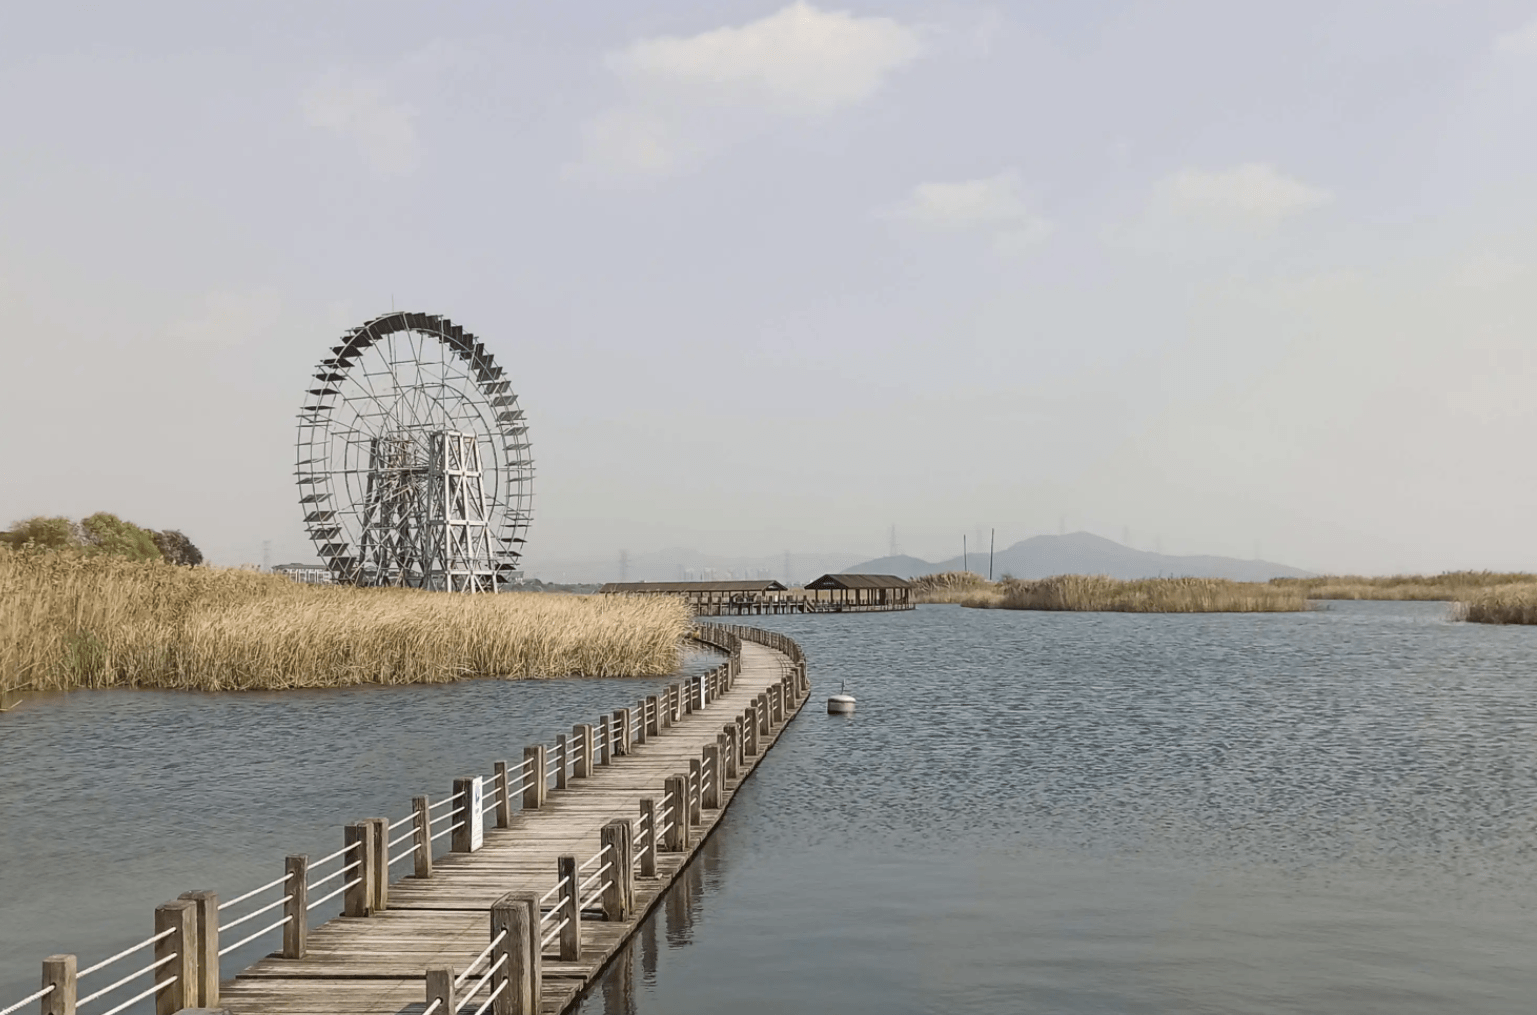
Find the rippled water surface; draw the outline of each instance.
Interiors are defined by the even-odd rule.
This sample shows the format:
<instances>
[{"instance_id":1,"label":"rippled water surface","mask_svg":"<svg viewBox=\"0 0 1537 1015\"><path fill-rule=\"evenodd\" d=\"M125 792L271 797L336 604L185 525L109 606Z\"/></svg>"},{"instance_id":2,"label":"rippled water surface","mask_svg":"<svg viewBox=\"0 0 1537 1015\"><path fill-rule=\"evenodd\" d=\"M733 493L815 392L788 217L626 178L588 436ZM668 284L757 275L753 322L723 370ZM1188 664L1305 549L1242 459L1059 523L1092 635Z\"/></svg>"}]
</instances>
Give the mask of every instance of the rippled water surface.
<instances>
[{"instance_id":1,"label":"rippled water surface","mask_svg":"<svg viewBox=\"0 0 1537 1015\"><path fill-rule=\"evenodd\" d=\"M1369 1013L1531 1012L1537 999L1537 630L1449 624L1443 604L1348 603L1305 615L1159 616L993 612L934 606L896 615L759 618L799 639L812 659L813 700L766 759L685 881L583 1006L584 1013L933 1012L1289 1012ZM826 717L818 703L845 679L860 703L855 717Z\"/></svg>"}]
</instances>

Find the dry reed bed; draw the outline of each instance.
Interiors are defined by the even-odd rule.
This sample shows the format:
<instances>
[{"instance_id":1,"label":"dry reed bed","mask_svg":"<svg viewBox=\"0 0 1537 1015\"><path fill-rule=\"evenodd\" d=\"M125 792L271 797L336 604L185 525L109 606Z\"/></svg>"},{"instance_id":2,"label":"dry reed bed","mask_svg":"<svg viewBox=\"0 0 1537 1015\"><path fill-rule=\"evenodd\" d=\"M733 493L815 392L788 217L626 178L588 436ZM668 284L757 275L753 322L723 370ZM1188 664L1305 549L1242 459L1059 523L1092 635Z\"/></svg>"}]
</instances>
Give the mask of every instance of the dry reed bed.
<instances>
[{"instance_id":1,"label":"dry reed bed","mask_svg":"<svg viewBox=\"0 0 1537 1015\"><path fill-rule=\"evenodd\" d=\"M1057 611L1090 611L1154 613L1267 612L1295 612L1309 609L1303 592L1262 583L1247 583L1205 578L1169 578L1126 580L1090 575L1062 575L1039 580L1006 579L962 598L962 605L975 608Z\"/></svg>"},{"instance_id":2,"label":"dry reed bed","mask_svg":"<svg viewBox=\"0 0 1537 1015\"><path fill-rule=\"evenodd\" d=\"M969 597L993 588L994 585L978 574L966 571L930 574L913 579L912 601L919 604L949 604L962 603Z\"/></svg>"},{"instance_id":3,"label":"dry reed bed","mask_svg":"<svg viewBox=\"0 0 1537 1015\"><path fill-rule=\"evenodd\" d=\"M1522 573L1503 573L1483 571L1459 571L1430 576L1408 575L1373 577L1351 575L1272 579L1270 584L1286 588L1302 588L1309 599L1367 600L1464 601L1495 587L1537 583L1537 575Z\"/></svg>"},{"instance_id":4,"label":"dry reed bed","mask_svg":"<svg viewBox=\"0 0 1537 1015\"><path fill-rule=\"evenodd\" d=\"M270 689L440 682L472 677L525 678L658 675L674 671L691 619L686 606L670 598L582 597L537 593L465 596L410 590L312 586L249 571L182 567L58 553L0 550L0 690L60 690L122 686L209 690Z\"/></svg>"}]
</instances>

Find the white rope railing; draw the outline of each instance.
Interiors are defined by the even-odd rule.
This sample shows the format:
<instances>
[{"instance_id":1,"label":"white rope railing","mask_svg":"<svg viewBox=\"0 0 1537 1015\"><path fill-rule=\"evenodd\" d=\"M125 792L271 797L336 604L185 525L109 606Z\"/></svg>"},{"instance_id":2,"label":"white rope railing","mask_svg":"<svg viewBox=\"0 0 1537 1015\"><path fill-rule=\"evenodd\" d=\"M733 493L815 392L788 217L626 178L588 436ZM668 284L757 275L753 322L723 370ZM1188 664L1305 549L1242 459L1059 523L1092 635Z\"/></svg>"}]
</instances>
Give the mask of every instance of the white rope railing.
<instances>
[{"instance_id":1,"label":"white rope railing","mask_svg":"<svg viewBox=\"0 0 1537 1015\"><path fill-rule=\"evenodd\" d=\"M548 901L559 892L562 887L569 883L569 877L562 877L551 890L546 893L538 900L541 906Z\"/></svg>"},{"instance_id":2,"label":"white rope railing","mask_svg":"<svg viewBox=\"0 0 1537 1015\"><path fill-rule=\"evenodd\" d=\"M27 1005L46 997L56 989L56 985L51 984L5 1008L0 1010L0 1015L11 1015Z\"/></svg>"},{"instance_id":3,"label":"white rope railing","mask_svg":"<svg viewBox=\"0 0 1537 1015\"><path fill-rule=\"evenodd\" d=\"M579 871L583 871L600 861L603 856L612 849L612 845L605 845L595 854L578 868Z\"/></svg>"},{"instance_id":4,"label":"white rope railing","mask_svg":"<svg viewBox=\"0 0 1537 1015\"><path fill-rule=\"evenodd\" d=\"M306 912L312 911L320 905L362 882L362 878L360 877L344 884L326 895L310 903L306 907Z\"/></svg>"},{"instance_id":5,"label":"white rope railing","mask_svg":"<svg viewBox=\"0 0 1537 1015\"><path fill-rule=\"evenodd\" d=\"M77 979L91 974L141 949L149 946L175 933L177 928L172 927L134 945L77 973Z\"/></svg>"},{"instance_id":6,"label":"white rope railing","mask_svg":"<svg viewBox=\"0 0 1537 1015\"><path fill-rule=\"evenodd\" d=\"M179 952L174 952L158 960L121 978L108 986L100 989L85 997L77 1000L77 1006L85 1005L144 975L149 974L179 957Z\"/></svg>"},{"instance_id":7,"label":"white rope railing","mask_svg":"<svg viewBox=\"0 0 1537 1015\"><path fill-rule=\"evenodd\" d=\"M605 864L591 875L580 883L576 894L580 895L594 879L600 878L602 875L613 867L612 862Z\"/></svg>"},{"instance_id":8,"label":"white rope railing","mask_svg":"<svg viewBox=\"0 0 1537 1015\"><path fill-rule=\"evenodd\" d=\"M391 866L402 860L412 856L420 849L420 843L413 843L408 849L397 855L389 858L388 863Z\"/></svg>"},{"instance_id":9,"label":"white rope railing","mask_svg":"<svg viewBox=\"0 0 1537 1015\"><path fill-rule=\"evenodd\" d=\"M428 1006L424 1010L422 1015L433 1015L442 1003L442 998L437 998Z\"/></svg>"},{"instance_id":10,"label":"white rope railing","mask_svg":"<svg viewBox=\"0 0 1537 1015\"><path fill-rule=\"evenodd\" d=\"M99 1015L115 1015L141 1000L159 992L177 982L178 976L174 975L167 980L159 982L139 994Z\"/></svg>"},{"instance_id":11,"label":"white rope railing","mask_svg":"<svg viewBox=\"0 0 1537 1015\"><path fill-rule=\"evenodd\" d=\"M541 948L545 947L558 936L560 931L570 922L569 917L561 920L561 922L546 936L541 940Z\"/></svg>"},{"instance_id":12,"label":"white rope railing","mask_svg":"<svg viewBox=\"0 0 1537 1015\"><path fill-rule=\"evenodd\" d=\"M463 972L455 979L454 986L456 990L473 975L476 968L487 959L496 946L506 937L507 932L504 928L465 968ZM470 996L474 996L472 991Z\"/></svg>"},{"instance_id":13,"label":"white rope railing","mask_svg":"<svg viewBox=\"0 0 1537 1015\"><path fill-rule=\"evenodd\" d=\"M318 860L307 865L310 870L340 857L363 844L355 841L346 845L340 849Z\"/></svg>"},{"instance_id":14,"label":"white rope railing","mask_svg":"<svg viewBox=\"0 0 1537 1015\"><path fill-rule=\"evenodd\" d=\"M496 973L506 962L508 955L504 952L490 967L473 988L466 993L462 1000L467 1001L473 998L492 980ZM456 989L461 985L461 981L456 979L455 984Z\"/></svg>"},{"instance_id":15,"label":"white rope railing","mask_svg":"<svg viewBox=\"0 0 1537 1015\"><path fill-rule=\"evenodd\" d=\"M481 1006L472 1015L483 1015L501 993L504 992L511 980L507 978L503 978Z\"/></svg>"},{"instance_id":16,"label":"white rope railing","mask_svg":"<svg viewBox=\"0 0 1537 1015\"><path fill-rule=\"evenodd\" d=\"M292 872L284 874L284 876L258 888L252 890L242 895L219 904L217 908L219 912L245 901L261 893L283 885L292 877ZM1 1011L0 1015L5 1015Z\"/></svg>"},{"instance_id":17,"label":"white rope railing","mask_svg":"<svg viewBox=\"0 0 1537 1015\"><path fill-rule=\"evenodd\" d=\"M220 929L221 933L231 930L261 915L290 901L294 897L290 894L279 899L230 922L221 925Z\"/></svg>"},{"instance_id":18,"label":"white rope railing","mask_svg":"<svg viewBox=\"0 0 1537 1015\"><path fill-rule=\"evenodd\" d=\"M322 878L309 882L309 888L317 888L326 883L338 877L343 876L352 870L362 865L363 860L359 859Z\"/></svg>"},{"instance_id":19,"label":"white rope railing","mask_svg":"<svg viewBox=\"0 0 1537 1015\"><path fill-rule=\"evenodd\" d=\"M277 921L257 931L238 941L219 949L217 955L221 957L256 939L269 932L284 926L292 920L292 915L286 915Z\"/></svg>"}]
</instances>

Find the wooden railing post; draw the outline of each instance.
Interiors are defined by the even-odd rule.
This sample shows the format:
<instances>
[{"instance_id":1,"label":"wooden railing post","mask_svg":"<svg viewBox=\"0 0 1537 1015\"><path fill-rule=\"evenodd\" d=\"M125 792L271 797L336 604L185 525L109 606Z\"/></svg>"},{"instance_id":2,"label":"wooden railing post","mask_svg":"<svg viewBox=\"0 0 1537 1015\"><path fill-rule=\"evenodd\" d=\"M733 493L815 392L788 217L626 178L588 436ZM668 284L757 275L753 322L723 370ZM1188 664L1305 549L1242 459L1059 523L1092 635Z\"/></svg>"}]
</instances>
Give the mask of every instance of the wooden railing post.
<instances>
[{"instance_id":1,"label":"wooden railing post","mask_svg":"<svg viewBox=\"0 0 1537 1015\"><path fill-rule=\"evenodd\" d=\"M305 958L307 942L307 855L292 855L285 858L285 872L287 876L283 890L288 899L282 910L287 918L283 928L283 957L292 959Z\"/></svg>"},{"instance_id":2,"label":"wooden railing post","mask_svg":"<svg viewBox=\"0 0 1537 1015\"><path fill-rule=\"evenodd\" d=\"M188 1007L217 1008L219 997L219 921L217 892L203 890L184 893L179 897L194 904L195 950L197 954L199 975L195 990L189 988Z\"/></svg>"},{"instance_id":3,"label":"wooden railing post","mask_svg":"<svg viewBox=\"0 0 1537 1015\"><path fill-rule=\"evenodd\" d=\"M154 943L154 956L156 961L171 959L152 974L156 982L165 982L174 977L175 981L155 995L155 1015L172 1015L195 1003L199 979L195 913L195 903L183 899L163 904L155 909L154 931L157 935L168 930L176 931Z\"/></svg>"},{"instance_id":4,"label":"wooden railing post","mask_svg":"<svg viewBox=\"0 0 1537 1015\"><path fill-rule=\"evenodd\" d=\"M490 932L492 940L505 933L502 942L493 949L489 961L493 966L505 956L504 970L508 985L492 1004L491 1015L538 1015L541 997L540 912L538 896L530 892L514 892L503 896L493 903L490 912Z\"/></svg>"},{"instance_id":5,"label":"wooden railing post","mask_svg":"<svg viewBox=\"0 0 1537 1015\"><path fill-rule=\"evenodd\" d=\"M574 747L574 755L572 769L574 778L590 778L593 773L593 763L594 741L593 727L589 724L575 724L573 728L572 740Z\"/></svg>"},{"instance_id":6,"label":"wooden railing post","mask_svg":"<svg viewBox=\"0 0 1537 1015\"><path fill-rule=\"evenodd\" d=\"M768 704L768 693L760 693L757 699L758 733L763 736L768 736L772 731L770 714Z\"/></svg>"},{"instance_id":7,"label":"wooden railing post","mask_svg":"<svg viewBox=\"0 0 1537 1015\"><path fill-rule=\"evenodd\" d=\"M669 688L669 716L670 724L675 725L681 722L682 697L680 685L674 682Z\"/></svg>"},{"instance_id":8,"label":"wooden railing post","mask_svg":"<svg viewBox=\"0 0 1537 1015\"><path fill-rule=\"evenodd\" d=\"M366 823L358 822L344 826L344 844L350 848L341 856L340 861L343 868L360 861L362 865L353 871L342 874L340 880L345 884L357 882L343 891L343 915L347 917L365 917L369 915L372 892L370 879L371 867L372 838Z\"/></svg>"},{"instance_id":9,"label":"wooden railing post","mask_svg":"<svg viewBox=\"0 0 1537 1015\"><path fill-rule=\"evenodd\" d=\"M510 829L512 813L510 789L510 771L506 761L502 760L494 763L496 803L496 828L501 829Z\"/></svg>"},{"instance_id":10,"label":"wooden railing post","mask_svg":"<svg viewBox=\"0 0 1537 1015\"><path fill-rule=\"evenodd\" d=\"M616 734L617 725L609 715L602 715L594 728L597 741L597 766L606 767L611 763Z\"/></svg>"},{"instance_id":11,"label":"wooden railing post","mask_svg":"<svg viewBox=\"0 0 1537 1015\"><path fill-rule=\"evenodd\" d=\"M615 743L615 753L621 756L626 756L630 754L632 740L631 725L631 710L627 708L620 708L613 713L618 733Z\"/></svg>"},{"instance_id":12,"label":"wooden railing post","mask_svg":"<svg viewBox=\"0 0 1537 1015\"><path fill-rule=\"evenodd\" d=\"M527 779L523 793L522 806L523 810L534 810L542 807L547 795L547 769L546 748L541 744L524 749L525 768L532 768L526 773Z\"/></svg>"},{"instance_id":13,"label":"wooden railing post","mask_svg":"<svg viewBox=\"0 0 1537 1015\"><path fill-rule=\"evenodd\" d=\"M691 715L694 710L694 694L695 678L691 678L680 685L680 708L682 715Z\"/></svg>"},{"instance_id":14,"label":"wooden railing post","mask_svg":"<svg viewBox=\"0 0 1537 1015\"><path fill-rule=\"evenodd\" d=\"M567 736L563 734L556 736L556 745L554 751L556 790L565 790L568 785L569 757Z\"/></svg>"},{"instance_id":15,"label":"wooden railing post","mask_svg":"<svg viewBox=\"0 0 1537 1015\"><path fill-rule=\"evenodd\" d=\"M643 798L639 801L641 832L640 877L655 878L657 855L660 845L657 829L655 802L653 798Z\"/></svg>"},{"instance_id":16,"label":"wooden railing post","mask_svg":"<svg viewBox=\"0 0 1537 1015\"><path fill-rule=\"evenodd\" d=\"M688 785L689 789L688 800L688 822L691 826L702 824L702 791L704 774L702 760L698 758L689 760Z\"/></svg>"},{"instance_id":17,"label":"wooden railing post","mask_svg":"<svg viewBox=\"0 0 1537 1015\"><path fill-rule=\"evenodd\" d=\"M414 868L414 876L418 878L430 878L432 871L432 847L430 823L430 799L426 796L417 796L412 799L413 815L413 841L416 847L413 854Z\"/></svg>"},{"instance_id":18,"label":"wooden railing post","mask_svg":"<svg viewBox=\"0 0 1537 1015\"><path fill-rule=\"evenodd\" d=\"M660 721L660 698L656 695L648 695L645 700L643 719L641 726L641 733L640 742L644 743L646 737L659 735Z\"/></svg>"},{"instance_id":19,"label":"wooden railing post","mask_svg":"<svg viewBox=\"0 0 1537 1015\"><path fill-rule=\"evenodd\" d=\"M667 794L671 804L671 812L663 823L671 825L664 840L663 849L673 852L686 850L690 843L690 795L687 775L668 776L665 782Z\"/></svg>"},{"instance_id":20,"label":"wooden railing post","mask_svg":"<svg viewBox=\"0 0 1537 1015\"><path fill-rule=\"evenodd\" d=\"M372 873L369 905L371 914L385 911L388 906L388 891L390 879L389 846L389 820L383 817L367 818L363 823L368 826L371 841Z\"/></svg>"},{"instance_id":21,"label":"wooden railing post","mask_svg":"<svg viewBox=\"0 0 1537 1015\"><path fill-rule=\"evenodd\" d=\"M780 684L770 686L771 710L771 721L775 726L783 723L785 714L783 688Z\"/></svg>"},{"instance_id":22,"label":"wooden railing post","mask_svg":"<svg viewBox=\"0 0 1537 1015\"><path fill-rule=\"evenodd\" d=\"M450 816L450 826L459 825L450 835L451 852L466 853L477 851L483 845L483 818L484 804L482 779L477 776L455 779L453 789L454 804Z\"/></svg>"},{"instance_id":23,"label":"wooden railing post","mask_svg":"<svg viewBox=\"0 0 1537 1015\"><path fill-rule=\"evenodd\" d=\"M717 744L706 744L703 748L704 763L703 768L708 784L704 789L701 805L704 809L715 810L720 809L724 786L724 779L721 762L722 752L721 746Z\"/></svg>"},{"instance_id":24,"label":"wooden railing post","mask_svg":"<svg viewBox=\"0 0 1537 1015\"><path fill-rule=\"evenodd\" d=\"M758 705L755 701L748 705L744 711L742 727L743 751L744 757L750 758L756 756L758 752Z\"/></svg>"},{"instance_id":25,"label":"wooden railing post","mask_svg":"<svg viewBox=\"0 0 1537 1015\"><path fill-rule=\"evenodd\" d=\"M557 859L557 880L565 879L559 897L559 915L554 922L565 920L558 937L559 959L570 962L580 960L580 879L576 857L565 854Z\"/></svg>"},{"instance_id":26,"label":"wooden railing post","mask_svg":"<svg viewBox=\"0 0 1537 1015\"><path fill-rule=\"evenodd\" d=\"M77 987L77 957L71 954L51 955L43 960L40 988L54 987L52 991L41 999L41 1015L76 1015Z\"/></svg>"},{"instance_id":27,"label":"wooden railing post","mask_svg":"<svg viewBox=\"0 0 1537 1015\"><path fill-rule=\"evenodd\" d=\"M435 966L425 968L425 1006L432 1009L434 1002L439 1002L432 1015L457 1015L457 1007L454 988L455 970L450 966Z\"/></svg>"},{"instance_id":28,"label":"wooden railing post","mask_svg":"<svg viewBox=\"0 0 1537 1015\"><path fill-rule=\"evenodd\" d=\"M600 844L609 850L605 857L611 869L599 880L600 885L605 885L600 900L607 921L621 921L628 918L632 904L633 853L631 824L628 820L620 819L607 823L600 831Z\"/></svg>"}]
</instances>

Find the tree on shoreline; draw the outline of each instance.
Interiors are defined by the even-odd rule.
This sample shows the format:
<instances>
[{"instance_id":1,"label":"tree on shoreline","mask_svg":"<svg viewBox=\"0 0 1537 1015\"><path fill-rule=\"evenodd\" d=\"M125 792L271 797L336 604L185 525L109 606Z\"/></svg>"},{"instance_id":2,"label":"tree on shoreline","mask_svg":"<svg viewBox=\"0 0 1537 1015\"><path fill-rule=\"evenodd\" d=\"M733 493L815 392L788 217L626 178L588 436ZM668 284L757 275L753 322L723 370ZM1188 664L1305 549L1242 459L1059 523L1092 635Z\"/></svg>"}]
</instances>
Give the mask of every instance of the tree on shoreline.
<instances>
[{"instance_id":1,"label":"tree on shoreline","mask_svg":"<svg viewBox=\"0 0 1537 1015\"><path fill-rule=\"evenodd\" d=\"M107 512L98 512L78 522L64 517L34 517L13 523L10 529L0 533L0 545L8 545L18 549L29 547L51 551L73 550L89 555L113 555L136 561L163 560L173 564L195 566L203 562L203 554L180 530L157 531L143 528Z\"/></svg>"}]
</instances>

